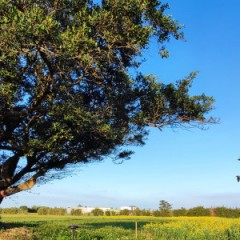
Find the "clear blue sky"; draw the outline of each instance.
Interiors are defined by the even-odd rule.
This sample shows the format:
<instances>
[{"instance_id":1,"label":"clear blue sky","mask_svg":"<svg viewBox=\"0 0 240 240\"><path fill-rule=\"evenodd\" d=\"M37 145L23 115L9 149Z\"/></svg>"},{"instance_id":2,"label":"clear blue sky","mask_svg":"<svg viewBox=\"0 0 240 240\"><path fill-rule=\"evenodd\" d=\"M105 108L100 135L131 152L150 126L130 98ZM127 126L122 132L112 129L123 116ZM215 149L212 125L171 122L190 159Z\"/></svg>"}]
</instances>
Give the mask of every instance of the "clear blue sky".
<instances>
[{"instance_id":1,"label":"clear blue sky","mask_svg":"<svg viewBox=\"0 0 240 240\"><path fill-rule=\"evenodd\" d=\"M240 164L237 160L240 155L240 110L239 106L240 100L240 46L239 42L240 36L240 0L220 0L216 1L202 0L184 0L180 1L168 0L171 9L167 12L186 25L184 31L187 42L179 41L171 41L167 46L170 51L169 59L161 60L154 45L145 54L147 61L143 66L143 72L156 74L161 81L168 82L180 79L187 75L192 71L199 70L200 72L193 85L192 94L199 94L203 92L214 97L216 101L212 115L221 119L219 124L210 126L208 130L204 131L197 129L172 129L166 128L161 132L155 129L152 130L146 145L141 148L134 149L135 153L129 161L125 161L122 165L117 165L107 159L103 162L91 164L80 168L78 174L37 187L28 192L21 193L4 200L2 207L29 205L27 206L40 205L71 207L81 205L95 207L117 207L129 205L135 205L141 208L158 209L159 201L163 199L172 204L173 208L201 206L207 207L216 206L240 207L240 184L236 180L236 175L240 173Z\"/></svg>"}]
</instances>

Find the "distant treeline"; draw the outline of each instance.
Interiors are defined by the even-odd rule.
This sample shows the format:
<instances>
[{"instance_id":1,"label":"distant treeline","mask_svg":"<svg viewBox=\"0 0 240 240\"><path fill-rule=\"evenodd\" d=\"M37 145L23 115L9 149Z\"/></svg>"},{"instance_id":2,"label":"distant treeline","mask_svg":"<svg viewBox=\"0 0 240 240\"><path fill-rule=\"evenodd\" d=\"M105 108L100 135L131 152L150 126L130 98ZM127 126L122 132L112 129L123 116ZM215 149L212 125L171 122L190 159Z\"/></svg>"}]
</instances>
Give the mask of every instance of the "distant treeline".
<instances>
[{"instance_id":1,"label":"distant treeline","mask_svg":"<svg viewBox=\"0 0 240 240\"><path fill-rule=\"evenodd\" d=\"M131 211L131 210L126 209L118 211L110 210L104 211L100 208L96 208L90 213L87 215L98 216L115 216L119 215L128 216L132 215L133 216L144 216L167 217L190 216L212 216L232 218L240 218L240 208L235 208L235 209L223 207L209 208L205 208L201 206L188 209L183 208L167 211L156 210L136 209ZM0 213L11 214L34 213L41 215L67 215L67 212L65 208L53 208L40 206L40 207L35 206L29 209L27 206L22 206L18 208L1 208ZM81 209L72 209L70 214L75 216L86 215L82 213Z\"/></svg>"},{"instance_id":2,"label":"distant treeline","mask_svg":"<svg viewBox=\"0 0 240 240\"><path fill-rule=\"evenodd\" d=\"M40 215L66 215L67 213L65 208L53 208L41 206L40 207L36 206L34 206L31 208L30 208L26 206L21 206L18 208L15 207L11 208L2 208L0 209L0 213L7 214L16 214L33 213L37 213Z\"/></svg>"}]
</instances>

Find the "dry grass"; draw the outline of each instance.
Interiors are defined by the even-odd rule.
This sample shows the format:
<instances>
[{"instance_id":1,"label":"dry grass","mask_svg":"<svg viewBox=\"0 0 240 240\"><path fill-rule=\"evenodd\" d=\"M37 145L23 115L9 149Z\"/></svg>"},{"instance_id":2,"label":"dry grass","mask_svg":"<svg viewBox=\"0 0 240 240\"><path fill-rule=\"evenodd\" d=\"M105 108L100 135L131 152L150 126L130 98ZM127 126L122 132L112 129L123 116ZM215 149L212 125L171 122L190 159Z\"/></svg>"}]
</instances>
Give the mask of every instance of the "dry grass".
<instances>
[{"instance_id":1,"label":"dry grass","mask_svg":"<svg viewBox=\"0 0 240 240\"><path fill-rule=\"evenodd\" d=\"M26 240L31 239L31 235L30 231L26 228L25 227L22 227L18 228L14 228L5 230L1 230L0 235L0 240Z\"/></svg>"}]
</instances>

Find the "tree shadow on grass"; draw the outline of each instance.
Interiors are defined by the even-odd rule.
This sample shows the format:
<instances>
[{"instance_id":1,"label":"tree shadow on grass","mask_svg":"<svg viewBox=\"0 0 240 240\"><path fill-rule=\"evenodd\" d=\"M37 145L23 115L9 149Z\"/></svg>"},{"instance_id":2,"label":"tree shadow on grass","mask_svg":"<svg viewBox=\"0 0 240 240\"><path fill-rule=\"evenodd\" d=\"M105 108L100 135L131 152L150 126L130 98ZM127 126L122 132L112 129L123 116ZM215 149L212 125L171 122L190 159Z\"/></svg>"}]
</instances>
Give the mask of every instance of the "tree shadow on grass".
<instances>
[{"instance_id":1,"label":"tree shadow on grass","mask_svg":"<svg viewBox=\"0 0 240 240\"><path fill-rule=\"evenodd\" d=\"M18 228L25 227L29 228L29 227L31 228L39 226L41 224L40 222L34 223L29 223L13 222L15 223L11 222L8 223L0 222L0 230L6 230L14 228Z\"/></svg>"},{"instance_id":2,"label":"tree shadow on grass","mask_svg":"<svg viewBox=\"0 0 240 240\"><path fill-rule=\"evenodd\" d=\"M135 228L135 222L123 221L114 221L110 222L101 222L85 223L84 226L92 228L96 228L111 227L118 227L122 228L126 230L134 230ZM141 228L145 225L152 222L148 221L140 221L138 222L137 223L137 227L140 228ZM80 226L81 228L81 225Z\"/></svg>"}]
</instances>

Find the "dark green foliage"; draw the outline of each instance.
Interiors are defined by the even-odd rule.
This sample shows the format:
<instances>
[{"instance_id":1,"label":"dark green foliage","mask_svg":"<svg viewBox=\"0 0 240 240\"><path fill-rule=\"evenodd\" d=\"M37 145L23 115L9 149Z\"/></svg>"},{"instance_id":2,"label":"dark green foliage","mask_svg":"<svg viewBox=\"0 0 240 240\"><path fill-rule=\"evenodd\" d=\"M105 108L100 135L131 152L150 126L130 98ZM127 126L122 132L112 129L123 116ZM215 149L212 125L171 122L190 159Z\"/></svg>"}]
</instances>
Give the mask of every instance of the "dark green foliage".
<instances>
[{"instance_id":1,"label":"dark green foliage","mask_svg":"<svg viewBox=\"0 0 240 240\"><path fill-rule=\"evenodd\" d=\"M29 208L29 212L33 213L37 213L37 212L39 208L39 206L31 206L33 207Z\"/></svg>"},{"instance_id":2,"label":"dark green foliage","mask_svg":"<svg viewBox=\"0 0 240 240\"><path fill-rule=\"evenodd\" d=\"M109 226L98 228L90 228L90 229L83 226L78 229L75 234L75 239L84 240L98 240L103 239L107 240L126 239L133 239L133 231L118 227L113 227ZM68 229L66 225L62 224L44 224L39 227L35 229L33 236L37 239L45 240L54 239L62 239L66 240L71 239L72 234L70 230Z\"/></svg>"},{"instance_id":3,"label":"dark green foliage","mask_svg":"<svg viewBox=\"0 0 240 240\"><path fill-rule=\"evenodd\" d=\"M201 206L197 206L199 207L196 207L188 209L187 214L187 216L211 216L210 211L210 209L205 208Z\"/></svg>"},{"instance_id":4,"label":"dark green foliage","mask_svg":"<svg viewBox=\"0 0 240 240\"><path fill-rule=\"evenodd\" d=\"M158 210L154 210L153 212L152 210L152 215L156 217L160 217L161 215L160 211Z\"/></svg>"},{"instance_id":5,"label":"dark green foliage","mask_svg":"<svg viewBox=\"0 0 240 240\"><path fill-rule=\"evenodd\" d=\"M112 210L106 210L104 214L106 215L104 216L116 216L118 213L116 211Z\"/></svg>"},{"instance_id":6,"label":"dark green foliage","mask_svg":"<svg viewBox=\"0 0 240 240\"><path fill-rule=\"evenodd\" d=\"M142 209L141 212L141 216L151 216L151 210Z\"/></svg>"},{"instance_id":7,"label":"dark green foliage","mask_svg":"<svg viewBox=\"0 0 240 240\"><path fill-rule=\"evenodd\" d=\"M180 208L182 209L176 209L172 210L173 216L177 217L180 216L186 216L187 214L187 212L188 210L184 208Z\"/></svg>"},{"instance_id":8,"label":"dark green foliage","mask_svg":"<svg viewBox=\"0 0 240 240\"><path fill-rule=\"evenodd\" d=\"M104 215L104 211L102 209L96 208L91 211L91 212L93 215L94 216L103 216Z\"/></svg>"},{"instance_id":9,"label":"dark green foliage","mask_svg":"<svg viewBox=\"0 0 240 240\"><path fill-rule=\"evenodd\" d=\"M122 209L121 211L120 209L119 215L127 216L131 215L131 211L128 209Z\"/></svg>"},{"instance_id":10,"label":"dark green foliage","mask_svg":"<svg viewBox=\"0 0 240 240\"><path fill-rule=\"evenodd\" d=\"M0 0L0 165L0 189L8 196L30 188L39 180L46 181L52 178L62 177L71 171L71 165L78 163L88 163L101 160L107 156L117 158L128 158L132 151L125 148L132 145L143 145L149 126L161 128L167 125L177 127L186 124L197 124L208 123L213 120L205 117L212 108L213 99L204 95L190 96L188 91L196 74L192 74L175 85L159 83L152 75L143 76L141 72L141 52L149 46L150 38L154 37L159 43L162 57L169 55L163 44L171 38L182 39L181 25L164 12L169 6L156 0L133 0L127 1L119 0L103 1L99 4L86 0L74 0L46 1L28 0L10 1ZM65 169L62 175L56 172Z\"/></svg>"},{"instance_id":11,"label":"dark green foliage","mask_svg":"<svg viewBox=\"0 0 240 240\"><path fill-rule=\"evenodd\" d=\"M164 217L168 217L172 215L172 209L171 211L172 207L171 204L164 200L161 200L159 204L159 206L160 216Z\"/></svg>"},{"instance_id":12,"label":"dark green foliage","mask_svg":"<svg viewBox=\"0 0 240 240\"><path fill-rule=\"evenodd\" d=\"M171 210L171 214L167 216L177 217L182 216L211 216L231 218L240 218L240 208L233 208L219 207L208 209L210 208L205 208L200 206L188 209L183 208ZM15 207L11 208L0 208L0 214L11 214L32 213L36 212L40 215L66 215L66 209L62 208L52 208L43 206L39 207L34 206L30 208L26 206L21 206L18 208ZM92 212L94 216L114 216L118 215L126 216L132 215L135 216L148 216L163 217L163 216L160 210L156 210L136 209L132 211L127 209L121 210L119 214L117 212L110 210L105 211L105 213L100 209L96 208ZM84 215L81 209L72 209L70 214L74 216L79 216Z\"/></svg>"},{"instance_id":13,"label":"dark green foliage","mask_svg":"<svg viewBox=\"0 0 240 240\"><path fill-rule=\"evenodd\" d=\"M115 216L119 214L115 211L110 211L111 215L111 216ZM106 215L106 212L105 213Z\"/></svg>"},{"instance_id":14,"label":"dark green foliage","mask_svg":"<svg viewBox=\"0 0 240 240\"><path fill-rule=\"evenodd\" d=\"M215 209L214 207L214 212L216 216L220 217L235 218L239 218L240 216L240 209L238 208L234 209L223 207L216 207Z\"/></svg>"},{"instance_id":15,"label":"dark green foliage","mask_svg":"<svg viewBox=\"0 0 240 240\"><path fill-rule=\"evenodd\" d=\"M49 208L47 207L40 207L37 211L38 214L41 215L47 215L48 213Z\"/></svg>"},{"instance_id":16,"label":"dark green foliage","mask_svg":"<svg viewBox=\"0 0 240 240\"><path fill-rule=\"evenodd\" d=\"M137 216L151 216L151 211L149 210L136 208L136 209L132 211L132 215Z\"/></svg>"},{"instance_id":17,"label":"dark green foliage","mask_svg":"<svg viewBox=\"0 0 240 240\"><path fill-rule=\"evenodd\" d=\"M48 215L66 215L66 209L64 208L52 208L48 209Z\"/></svg>"},{"instance_id":18,"label":"dark green foliage","mask_svg":"<svg viewBox=\"0 0 240 240\"><path fill-rule=\"evenodd\" d=\"M18 208L14 207L15 208L4 208L0 209L1 214L2 213L9 214L18 214L20 212Z\"/></svg>"},{"instance_id":19,"label":"dark green foliage","mask_svg":"<svg viewBox=\"0 0 240 240\"><path fill-rule=\"evenodd\" d=\"M37 211L38 214L41 215L66 215L66 209L64 208L55 208L43 207L39 207Z\"/></svg>"},{"instance_id":20,"label":"dark green foliage","mask_svg":"<svg viewBox=\"0 0 240 240\"><path fill-rule=\"evenodd\" d=\"M28 207L26 206L20 206L19 208L19 212L22 213L28 213L29 211Z\"/></svg>"},{"instance_id":21,"label":"dark green foliage","mask_svg":"<svg viewBox=\"0 0 240 240\"><path fill-rule=\"evenodd\" d=\"M74 216L79 216L83 214L81 209L72 209L70 214Z\"/></svg>"},{"instance_id":22,"label":"dark green foliage","mask_svg":"<svg viewBox=\"0 0 240 240\"><path fill-rule=\"evenodd\" d=\"M107 210L106 212L105 210L105 216L111 216L111 211Z\"/></svg>"}]
</instances>

